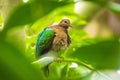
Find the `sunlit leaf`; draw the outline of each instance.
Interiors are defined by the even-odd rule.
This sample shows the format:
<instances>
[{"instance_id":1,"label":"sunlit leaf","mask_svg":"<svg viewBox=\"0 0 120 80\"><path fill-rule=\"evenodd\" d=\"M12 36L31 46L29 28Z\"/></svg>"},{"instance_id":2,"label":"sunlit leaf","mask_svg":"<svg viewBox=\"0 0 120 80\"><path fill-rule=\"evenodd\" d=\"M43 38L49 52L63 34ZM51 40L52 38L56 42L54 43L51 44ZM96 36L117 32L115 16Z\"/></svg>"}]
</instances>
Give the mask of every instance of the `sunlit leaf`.
<instances>
[{"instance_id":1,"label":"sunlit leaf","mask_svg":"<svg viewBox=\"0 0 120 80\"><path fill-rule=\"evenodd\" d=\"M97 71L93 73L91 77L92 80L112 80L111 77L110 77L107 75L99 71Z\"/></svg>"},{"instance_id":2,"label":"sunlit leaf","mask_svg":"<svg viewBox=\"0 0 120 80\"><path fill-rule=\"evenodd\" d=\"M0 12L0 26L2 23L2 16Z\"/></svg>"},{"instance_id":3,"label":"sunlit leaf","mask_svg":"<svg viewBox=\"0 0 120 80\"><path fill-rule=\"evenodd\" d=\"M115 69L120 68L119 59L119 54L120 56L119 50L120 44L118 40L108 40L106 41L102 41L97 43L81 46L83 47L74 47L75 49L74 51L71 47L68 51L67 56L72 58L76 58L85 62L89 64L98 69Z\"/></svg>"}]
</instances>

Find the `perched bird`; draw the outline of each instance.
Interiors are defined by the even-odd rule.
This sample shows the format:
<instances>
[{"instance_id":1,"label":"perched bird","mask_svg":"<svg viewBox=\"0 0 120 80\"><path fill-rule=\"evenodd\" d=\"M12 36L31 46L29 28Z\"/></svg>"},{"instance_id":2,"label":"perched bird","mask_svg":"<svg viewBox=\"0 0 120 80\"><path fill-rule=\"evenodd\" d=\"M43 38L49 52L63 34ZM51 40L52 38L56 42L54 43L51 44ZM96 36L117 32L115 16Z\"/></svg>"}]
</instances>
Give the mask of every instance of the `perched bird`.
<instances>
[{"instance_id":1,"label":"perched bird","mask_svg":"<svg viewBox=\"0 0 120 80\"><path fill-rule=\"evenodd\" d=\"M58 56L57 53L57 52L66 50L69 45L70 45L71 41L70 36L69 37L68 32L67 30L70 26L71 28L70 21L69 19L63 19L63 21L62 19L58 25L52 25L46 28L39 34L36 45L36 56L38 59L43 55L49 53L47 52L51 52L50 55L52 55L52 52L56 52L56 55L54 56Z\"/></svg>"},{"instance_id":2,"label":"perched bird","mask_svg":"<svg viewBox=\"0 0 120 80\"><path fill-rule=\"evenodd\" d=\"M70 35L69 37L68 32L67 30L70 26L71 28L70 21L69 19L63 19L63 21L62 19L58 25L52 25L46 28L39 34L36 45L36 58L38 59L42 59L40 60L44 63L46 62L41 60L45 60L41 58L49 57L53 57L53 60L59 56L61 54L58 54L62 51L65 51L70 44L71 42ZM47 59L48 64L52 62L53 61L48 62L49 60L48 61Z\"/></svg>"}]
</instances>

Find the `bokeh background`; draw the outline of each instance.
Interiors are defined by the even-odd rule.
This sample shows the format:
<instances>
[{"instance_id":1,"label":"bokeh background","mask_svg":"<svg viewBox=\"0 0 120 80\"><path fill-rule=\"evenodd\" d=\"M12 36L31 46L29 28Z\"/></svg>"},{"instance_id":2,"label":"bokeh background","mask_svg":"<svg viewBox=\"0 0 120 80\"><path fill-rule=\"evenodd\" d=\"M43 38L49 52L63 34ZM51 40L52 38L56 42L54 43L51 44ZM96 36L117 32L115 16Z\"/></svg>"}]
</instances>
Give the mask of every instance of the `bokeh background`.
<instances>
[{"instance_id":1,"label":"bokeh background","mask_svg":"<svg viewBox=\"0 0 120 80\"><path fill-rule=\"evenodd\" d=\"M0 80L119 80L120 78L120 22L120 0L0 0ZM54 62L49 66L50 74L48 78L46 78L42 71L42 64L36 63L35 64L32 62L36 61L35 56L35 47L38 34L46 27L50 25L59 23L59 21L66 18L71 20L71 25L74 27L69 29L69 34L71 37L72 43L68 49L61 55L66 59L71 59L67 62L65 61L58 62Z\"/></svg>"}]
</instances>

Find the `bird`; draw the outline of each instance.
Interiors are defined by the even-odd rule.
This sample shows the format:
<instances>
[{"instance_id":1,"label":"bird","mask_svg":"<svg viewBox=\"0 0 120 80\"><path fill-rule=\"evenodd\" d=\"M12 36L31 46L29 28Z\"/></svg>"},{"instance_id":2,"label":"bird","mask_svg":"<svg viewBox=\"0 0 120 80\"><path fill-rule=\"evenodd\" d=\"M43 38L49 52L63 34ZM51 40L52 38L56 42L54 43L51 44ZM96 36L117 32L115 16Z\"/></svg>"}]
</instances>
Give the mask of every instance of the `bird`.
<instances>
[{"instance_id":1,"label":"bird","mask_svg":"<svg viewBox=\"0 0 120 80\"><path fill-rule=\"evenodd\" d=\"M37 60L41 59L40 61L45 60L41 58L50 57L52 57L52 61L49 62L49 58L47 61L48 61L48 65L49 64L55 59L60 56L62 52L63 52L69 47L71 43L71 39L68 33L68 28L71 27L72 27L70 23L70 20L68 19L63 19L56 25L51 25L45 28L44 29L43 31L39 33L36 44L36 53L35 55ZM44 61L42 62L45 63Z\"/></svg>"}]
</instances>

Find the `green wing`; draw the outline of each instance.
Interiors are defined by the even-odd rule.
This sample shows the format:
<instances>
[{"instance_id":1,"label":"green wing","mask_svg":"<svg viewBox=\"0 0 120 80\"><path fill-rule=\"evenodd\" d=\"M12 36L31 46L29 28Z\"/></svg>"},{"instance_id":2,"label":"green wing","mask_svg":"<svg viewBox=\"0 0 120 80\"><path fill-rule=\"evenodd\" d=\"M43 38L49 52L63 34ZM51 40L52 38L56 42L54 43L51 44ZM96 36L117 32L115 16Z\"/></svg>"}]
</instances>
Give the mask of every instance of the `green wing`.
<instances>
[{"instance_id":1,"label":"green wing","mask_svg":"<svg viewBox=\"0 0 120 80\"><path fill-rule=\"evenodd\" d=\"M54 38L54 34L55 34L54 30L50 28L47 28L43 30L42 33L39 34L36 45L36 57L39 57L44 54L47 53L51 46L52 42Z\"/></svg>"}]
</instances>

